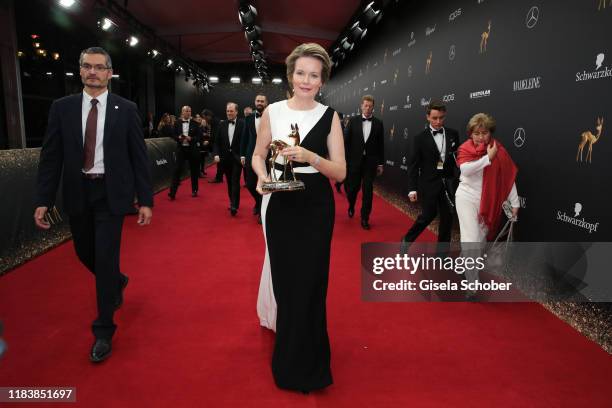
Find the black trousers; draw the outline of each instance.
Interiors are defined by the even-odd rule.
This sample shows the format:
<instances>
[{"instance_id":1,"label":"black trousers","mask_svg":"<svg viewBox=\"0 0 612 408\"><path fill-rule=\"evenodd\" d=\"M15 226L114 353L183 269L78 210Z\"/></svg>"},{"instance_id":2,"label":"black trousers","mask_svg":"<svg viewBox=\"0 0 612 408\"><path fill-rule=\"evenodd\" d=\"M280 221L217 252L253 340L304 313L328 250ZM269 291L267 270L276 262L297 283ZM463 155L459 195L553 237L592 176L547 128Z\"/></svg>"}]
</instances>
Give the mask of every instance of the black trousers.
<instances>
[{"instance_id":1,"label":"black trousers","mask_svg":"<svg viewBox=\"0 0 612 408\"><path fill-rule=\"evenodd\" d=\"M404 236L404 241L413 242L421 233L435 218L439 214L439 221L438 242L450 242L453 219L453 215L448 203L444 187L442 186L438 194L435 194L421 198L421 194L419 191L419 201L421 199L422 211L413 225Z\"/></svg>"},{"instance_id":2,"label":"black trousers","mask_svg":"<svg viewBox=\"0 0 612 408\"><path fill-rule=\"evenodd\" d=\"M75 250L79 259L95 276L98 315L91 326L95 338L111 339L116 329L113 319L116 298L126 277L121 274L119 264L121 235L124 215L117 215L110 212L107 200L106 188L104 179L93 180L83 179L86 203L82 214L70 216L70 224Z\"/></svg>"},{"instance_id":3,"label":"black trousers","mask_svg":"<svg viewBox=\"0 0 612 408\"><path fill-rule=\"evenodd\" d=\"M240 200L240 181L242 166L240 162L231 157L227 158L224 158L218 163L218 167L220 167L223 175L225 175L230 203L230 208L237 210L239 208Z\"/></svg>"},{"instance_id":4,"label":"black trousers","mask_svg":"<svg viewBox=\"0 0 612 408\"><path fill-rule=\"evenodd\" d=\"M256 214L260 214L262 200L262 196L256 190L258 178L249 161L248 160L244 169L246 180L247 189L248 189L255 202L255 210Z\"/></svg>"},{"instance_id":5,"label":"black trousers","mask_svg":"<svg viewBox=\"0 0 612 408\"><path fill-rule=\"evenodd\" d=\"M363 188L362 198L361 215L361 219L368 221L372 209L373 191L373 182L376 175L376 167L368 166L363 163L362 164L349 172L345 185L345 189L350 208L354 208L359 190Z\"/></svg>"},{"instance_id":6,"label":"black trousers","mask_svg":"<svg viewBox=\"0 0 612 408\"><path fill-rule=\"evenodd\" d=\"M173 197L176 193L180 184L180 177L186 160L189 164L192 192L197 192L198 190L199 167L200 159L199 151L190 147L184 147L180 146L177 151L177 161L170 190L170 193Z\"/></svg>"}]
</instances>

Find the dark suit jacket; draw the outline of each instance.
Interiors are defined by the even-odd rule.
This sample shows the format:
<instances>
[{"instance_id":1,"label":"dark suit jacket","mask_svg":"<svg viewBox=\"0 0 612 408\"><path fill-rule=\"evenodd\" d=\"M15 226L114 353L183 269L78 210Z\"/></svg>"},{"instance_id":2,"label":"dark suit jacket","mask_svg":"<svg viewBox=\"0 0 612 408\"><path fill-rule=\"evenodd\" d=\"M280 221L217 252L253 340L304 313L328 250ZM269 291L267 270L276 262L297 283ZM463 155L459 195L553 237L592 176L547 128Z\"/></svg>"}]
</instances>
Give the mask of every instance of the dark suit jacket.
<instances>
[{"instance_id":1,"label":"dark suit jacket","mask_svg":"<svg viewBox=\"0 0 612 408\"><path fill-rule=\"evenodd\" d=\"M345 130L345 150L348 172L359 171L362 160L364 149L366 154L365 160L365 164L371 170L379 165L384 165L384 127L382 121L376 118L372 119L371 131L366 144L364 141L362 115L351 117Z\"/></svg>"},{"instance_id":2,"label":"dark suit jacket","mask_svg":"<svg viewBox=\"0 0 612 408\"><path fill-rule=\"evenodd\" d=\"M190 119L189 124L189 129L188 134L192 139L189 148L197 149L202 140L203 135L202 131L202 127L196 122L192 119ZM177 141L177 146L182 146L182 142L178 138L183 134L182 121L180 118L176 120L174 127L174 134L173 138Z\"/></svg>"},{"instance_id":3,"label":"dark suit jacket","mask_svg":"<svg viewBox=\"0 0 612 408\"><path fill-rule=\"evenodd\" d=\"M103 141L105 176L104 180L106 187L108 204L111 212L115 214L125 214L133 209L134 193L141 206L153 207L153 197L146 145L144 141L140 117L136 104L109 92L107 102ZM36 206L45 206L51 208L54 204L59 182L63 171L63 201L66 212L70 215L81 214L84 208L83 173L84 142L82 126L82 93L61 98L53 102L50 109L46 134L40 156L37 185Z\"/></svg>"},{"instance_id":4,"label":"dark suit jacket","mask_svg":"<svg viewBox=\"0 0 612 408\"><path fill-rule=\"evenodd\" d=\"M225 120L220 122L217 128L217 132L214 138L213 155L214 156L218 155L221 160L228 160L232 158L240 163L241 151L241 138L244 126L244 122L240 119L236 119L236 123L232 140L231 147L229 142L228 127L228 122Z\"/></svg>"},{"instance_id":5,"label":"dark suit jacket","mask_svg":"<svg viewBox=\"0 0 612 408\"><path fill-rule=\"evenodd\" d=\"M442 171L437 170L437 165L440 155L434 139L430 130L429 125L425 130L414 136L408 163L408 191L418 191L420 195L431 196L439 194L443 186L441 182L443 177L447 179L452 193L456 190L458 179L458 171L455 160L456 152L459 146L459 136L456 130L445 128L446 154L443 169Z\"/></svg>"},{"instance_id":6,"label":"dark suit jacket","mask_svg":"<svg viewBox=\"0 0 612 408\"><path fill-rule=\"evenodd\" d=\"M245 118L244 123L243 130L241 138L240 153L241 156L246 158L246 163L250 163L252 159L257 137L255 123L255 113Z\"/></svg>"}]
</instances>

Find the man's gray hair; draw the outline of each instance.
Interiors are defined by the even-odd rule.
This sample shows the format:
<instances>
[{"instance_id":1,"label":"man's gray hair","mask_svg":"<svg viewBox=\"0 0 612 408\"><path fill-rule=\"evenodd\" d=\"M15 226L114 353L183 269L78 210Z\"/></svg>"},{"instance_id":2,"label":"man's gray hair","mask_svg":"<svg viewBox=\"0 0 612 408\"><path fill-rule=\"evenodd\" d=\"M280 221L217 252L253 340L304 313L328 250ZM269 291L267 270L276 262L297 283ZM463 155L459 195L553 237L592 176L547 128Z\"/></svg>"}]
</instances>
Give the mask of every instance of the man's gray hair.
<instances>
[{"instance_id":1,"label":"man's gray hair","mask_svg":"<svg viewBox=\"0 0 612 408\"><path fill-rule=\"evenodd\" d=\"M82 65L84 56L86 54L100 54L105 56L107 69L108 68L112 68L112 61L110 56L106 50L104 48L100 47L89 47L81 52L79 59L79 66Z\"/></svg>"}]
</instances>

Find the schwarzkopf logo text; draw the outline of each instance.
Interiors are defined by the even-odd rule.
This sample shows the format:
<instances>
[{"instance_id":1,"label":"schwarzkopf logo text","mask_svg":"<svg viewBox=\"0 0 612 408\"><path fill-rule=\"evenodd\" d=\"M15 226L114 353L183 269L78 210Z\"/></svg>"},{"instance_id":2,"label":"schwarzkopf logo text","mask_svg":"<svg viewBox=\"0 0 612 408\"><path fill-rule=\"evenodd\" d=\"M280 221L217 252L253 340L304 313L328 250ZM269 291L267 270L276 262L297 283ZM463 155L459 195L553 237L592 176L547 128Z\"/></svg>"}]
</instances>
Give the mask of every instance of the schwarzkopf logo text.
<instances>
[{"instance_id":1,"label":"schwarzkopf logo text","mask_svg":"<svg viewBox=\"0 0 612 408\"><path fill-rule=\"evenodd\" d=\"M424 98L422 98L421 101L421 106L425 107L429 105L431 102L431 98L428 100L427 100Z\"/></svg>"},{"instance_id":2,"label":"schwarzkopf logo text","mask_svg":"<svg viewBox=\"0 0 612 408\"><path fill-rule=\"evenodd\" d=\"M156 160L156 165L159 166L166 164L168 164L167 160L164 158Z\"/></svg>"},{"instance_id":3,"label":"schwarzkopf logo text","mask_svg":"<svg viewBox=\"0 0 612 408\"><path fill-rule=\"evenodd\" d=\"M491 94L491 90L480 90L482 91L471 92L470 95L470 99L476 99L490 96Z\"/></svg>"},{"instance_id":4,"label":"schwarzkopf logo text","mask_svg":"<svg viewBox=\"0 0 612 408\"><path fill-rule=\"evenodd\" d=\"M583 208L581 203L575 203L574 212L574 216L569 215L564 211L557 211L557 220L567 223L572 224L580 228L586 229L589 233L596 232L600 222L590 223L585 221L583 216L581 220L577 218L580 214Z\"/></svg>"},{"instance_id":5,"label":"schwarzkopf logo text","mask_svg":"<svg viewBox=\"0 0 612 408\"><path fill-rule=\"evenodd\" d=\"M453 21L454 20L460 16L461 16L462 10L463 9L459 8L449 15L449 21Z\"/></svg>"},{"instance_id":6,"label":"schwarzkopf logo text","mask_svg":"<svg viewBox=\"0 0 612 408\"><path fill-rule=\"evenodd\" d=\"M426 36L428 36L432 34L436 29L436 25L432 26L434 27L427 27L425 32Z\"/></svg>"},{"instance_id":7,"label":"schwarzkopf logo text","mask_svg":"<svg viewBox=\"0 0 612 408\"><path fill-rule=\"evenodd\" d=\"M576 82L586 81L595 79L610 78L612 77L612 70L606 65L602 70L602 66L605 59L605 53L601 53L596 56L595 67L595 71L588 72L585 70L576 73Z\"/></svg>"},{"instance_id":8,"label":"schwarzkopf logo text","mask_svg":"<svg viewBox=\"0 0 612 408\"><path fill-rule=\"evenodd\" d=\"M387 159L386 164L392 167L395 165L394 161L388 160Z\"/></svg>"},{"instance_id":9,"label":"schwarzkopf logo text","mask_svg":"<svg viewBox=\"0 0 612 408\"><path fill-rule=\"evenodd\" d=\"M541 86L541 77L537 76L539 77L534 77L520 80L514 81L513 87L513 91L521 91L535 89L539 89Z\"/></svg>"}]
</instances>

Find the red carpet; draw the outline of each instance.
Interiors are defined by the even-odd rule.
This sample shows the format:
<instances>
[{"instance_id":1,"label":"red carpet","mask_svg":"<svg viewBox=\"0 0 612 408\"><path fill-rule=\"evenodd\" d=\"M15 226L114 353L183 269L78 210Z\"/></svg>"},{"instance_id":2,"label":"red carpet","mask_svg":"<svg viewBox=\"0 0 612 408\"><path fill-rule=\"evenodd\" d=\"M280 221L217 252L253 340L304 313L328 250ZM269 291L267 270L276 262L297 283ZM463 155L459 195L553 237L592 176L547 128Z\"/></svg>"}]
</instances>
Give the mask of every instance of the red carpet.
<instances>
[{"instance_id":1,"label":"red carpet","mask_svg":"<svg viewBox=\"0 0 612 408\"><path fill-rule=\"evenodd\" d=\"M230 218L225 185L201 182L200 197L191 199L187 182L182 185L175 202L168 202L165 191L157 196L152 227L138 228L133 217L127 219L123 237L122 270L131 277L123 307L116 317L119 328L114 340L113 357L98 366L87 361L92 339L89 326L95 312L93 277L79 264L69 242L0 278L0 317L4 322L8 353L0 362L0 386L77 386L77 407L276 407L525 406L609 407L612 357L537 304L420 303L365 303L360 300L359 250L361 241L397 241L411 223L409 218L376 196L370 231L361 230L358 217L347 219L345 196L336 194L337 216L333 243L328 302L328 319L332 350L332 368L335 384L326 390L305 395L276 389L269 368L274 335L258 325L255 306L264 248L261 229L251 212L253 202L245 188L238 217ZM31 404L2 404L6 406L40 406ZM435 237L428 232L423 238L431 241Z\"/></svg>"}]
</instances>

